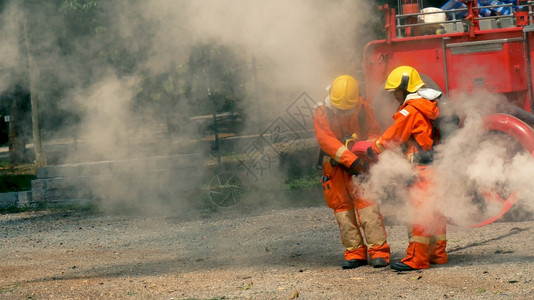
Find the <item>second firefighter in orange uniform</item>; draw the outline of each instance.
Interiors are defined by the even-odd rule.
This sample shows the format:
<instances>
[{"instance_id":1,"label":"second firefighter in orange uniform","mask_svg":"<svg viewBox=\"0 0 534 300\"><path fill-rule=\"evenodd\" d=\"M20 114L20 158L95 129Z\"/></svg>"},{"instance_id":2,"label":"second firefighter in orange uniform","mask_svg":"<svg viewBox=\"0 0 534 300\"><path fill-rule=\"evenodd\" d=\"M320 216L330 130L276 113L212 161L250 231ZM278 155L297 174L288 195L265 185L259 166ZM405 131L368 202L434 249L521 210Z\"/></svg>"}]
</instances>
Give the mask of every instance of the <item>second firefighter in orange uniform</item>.
<instances>
[{"instance_id":1,"label":"second firefighter in orange uniform","mask_svg":"<svg viewBox=\"0 0 534 300\"><path fill-rule=\"evenodd\" d=\"M435 208L430 192L432 185L432 171L431 166L433 159L432 149L437 137L431 122L439 117L439 111L436 100L441 96L441 92L426 87L417 70L409 66L402 66L393 70L389 75L384 88L394 93L395 98L400 104L394 116L394 122L372 146L375 152L380 153L387 149L401 147L403 152L418 172L418 179L410 188L410 198L413 215L406 257L399 261L391 262L391 268L401 271L429 268L431 263L442 264L447 263L446 242L446 219Z\"/></svg>"}]
</instances>

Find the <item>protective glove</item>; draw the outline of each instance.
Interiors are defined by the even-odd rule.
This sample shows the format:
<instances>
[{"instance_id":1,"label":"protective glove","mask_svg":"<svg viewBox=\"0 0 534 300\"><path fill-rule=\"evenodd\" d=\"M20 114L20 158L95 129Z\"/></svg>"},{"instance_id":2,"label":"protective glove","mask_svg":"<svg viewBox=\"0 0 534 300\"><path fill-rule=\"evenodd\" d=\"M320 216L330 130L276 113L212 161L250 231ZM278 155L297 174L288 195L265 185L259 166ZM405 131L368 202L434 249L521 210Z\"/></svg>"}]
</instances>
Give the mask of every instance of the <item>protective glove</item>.
<instances>
[{"instance_id":1,"label":"protective glove","mask_svg":"<svg viewBox=\"0 0 534 300\"><path fill-rule=\"evenodd\" d=\"M359 141L355 142L351 149L351 153L352 152L358 156L360 157L361 156L365 154L368 148L372 146L372 143L371 143L367 141Z\"/></svg>"},{"instance_id":2,"label":"protective glove","mask_svg":"<svg viewBox=\"0 0 534 300\"><path fill-rule=\"evenodd\" d=\"M363 159L359 157L352 163L348 171L350 173L349 174L357 176L361 174L366 173L369 171L369 164Z\"/></svg>"},{"instance_id":3,"label":"protective glove","mask_svg":"<svg viewBox=\"0 0 534 300\"><path fill-rule=\"evenodd\" d=\"M375 152L372 147L368 147L366 150L364 156L363 154L363 159L370 164L373 164L378 162L378 153Z\"/></svg>"},{"instance_id":4,"label":"protective glove","mask_svg":"<svg viewBox=\"0 0 534 300\"><path fill-rule=\"evenodd\" d=\"M359 157L360 157L369 164L373 164L377 162L378 162L378 155L372 148L372 143L367 141L359 141L355 143L351 149L351 151Z\"/></svg>"}]
</instances>

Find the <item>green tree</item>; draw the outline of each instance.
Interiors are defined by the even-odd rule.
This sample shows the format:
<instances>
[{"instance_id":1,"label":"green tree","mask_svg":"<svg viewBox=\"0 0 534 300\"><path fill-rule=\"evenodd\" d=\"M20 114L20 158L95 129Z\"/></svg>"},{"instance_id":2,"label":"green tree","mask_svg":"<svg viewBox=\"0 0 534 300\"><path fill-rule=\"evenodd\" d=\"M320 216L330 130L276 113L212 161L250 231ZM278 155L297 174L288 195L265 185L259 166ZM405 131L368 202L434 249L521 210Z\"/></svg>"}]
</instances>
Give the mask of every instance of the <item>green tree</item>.
<instances>
[{"instance_id":1,"label":"green tree","mask_svg":"<svg viewBox=\"0 0 534 300\"><path fill-rule=\"evenodd\" d=\"M187 100L189 93L189 88L186 83L187 69L185 65L172 62L167 69L158 74L154 74L148 70L141 71L142 80L134 102L134 111L141 112L148 112L156 115L157 119L164 119L167 129L167 133L169 138L176 134L183 135L189 133L190 128L188 120L191 115L190 113L191 107Z\"/></svg>"},{"instance_id":2,"label":"green tree","mask_svg":"<svg viewBox=\"0 0 534 300\"><path fill-rule=\"evenodd\" d=\"M31 117L29 113L30 111L30 100L28 90L23 89L21 85L15 85L4 92L0 97L1 102L9 105L9 116L10 120L8 128L8 135L9 157L10 163L14 165L20 164L28 161L29 157L29 151L27 151L26 146L30 139L31 134Z\"/></svg>"},{"instance_id":3,"label":"green tree","mask_svg":"<svg viewBox=\"0 0 534 300\"><path fill-rule=\"evenodd\" d=\"M197 103L195 113L200 114L207 114L225 112L241 112L240 103L244 97L244 93L246 62L235 53L230 47L211 42L198 44L193 47L187 63L188 71L188 83L191 94L191 100Z\"/></svg>"},{"instance_id":4,"label":"green tree","mask_svg":"<svg viewBox=\"0 0 534 300\"><path fill-rule=\"evenodd\" d=\"M13 82L22 82L22 87L30 92L35 120L32 124L39 127L32 130L38 134L43 127L45 138L63 125L73 125L83 119L83 110L69 103L68 94L73 89L86 88L100 80L111 71L120 77L134 75L142 77L133 109L139 112L151 111L166 120L168 133L187 132L184 125L191 116L225 112L240 112L240 104L244 96L244 89L246 64L235 49L212 42L193 45L188 60L171 64L167 69L155 73L146 65L153 46L152 40L159 25L158 21L140 18L141 13L136 10L144 0L12 0L24 13L24 22L21 21L21 48L25 54L20 64L22 71L21 79ZM136 21L129 24L130 34L125 34L116 23L118 13ZM0 2L0 10L5 2ZM34 134L34 142L39 141Z\"/></svg>"}]
</instances>

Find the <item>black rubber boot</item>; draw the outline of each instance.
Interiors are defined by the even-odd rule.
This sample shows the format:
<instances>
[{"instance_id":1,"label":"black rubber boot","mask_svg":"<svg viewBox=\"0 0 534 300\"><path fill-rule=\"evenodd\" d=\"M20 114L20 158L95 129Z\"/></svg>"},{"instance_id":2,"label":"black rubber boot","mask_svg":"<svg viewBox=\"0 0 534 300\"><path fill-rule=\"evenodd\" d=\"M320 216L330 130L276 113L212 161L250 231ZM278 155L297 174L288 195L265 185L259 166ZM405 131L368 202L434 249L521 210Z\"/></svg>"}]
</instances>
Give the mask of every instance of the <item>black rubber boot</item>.
<instances>
[{"instance_id":1,"label":"black rubber boot","mask_svg":"<svg viewBox=\"0 0 534 300\"><path fill-rule=\"evenodd\" d=\"M371 260L371 265L375 268L382 268L387 266L388 264L388 262L383 258L379 257Z\"/></svg>"},{"instance_id":2,"label":"black rubber boot","mask_svg":"<svg viewBox=\"0 0 534 300\"><path fill-rule=\"evenodd\" d=\"M399 271L408 271L417 270L408 265L399 261L395 261L397 262L391 262L390 266L391 266L392 269Z\"/></svg>"},{"instance_id":3,"label":"black rubber boot","mask_svg":"<svg viewBox=\"0 0 534 300\"><path fill-rule=\"evenodd\" d=\"M343 262L342 267L342 269L351 269L367 265L367 260L363 260L353 259L354 260L350 260Z\"/></svg>"}]
</instances>

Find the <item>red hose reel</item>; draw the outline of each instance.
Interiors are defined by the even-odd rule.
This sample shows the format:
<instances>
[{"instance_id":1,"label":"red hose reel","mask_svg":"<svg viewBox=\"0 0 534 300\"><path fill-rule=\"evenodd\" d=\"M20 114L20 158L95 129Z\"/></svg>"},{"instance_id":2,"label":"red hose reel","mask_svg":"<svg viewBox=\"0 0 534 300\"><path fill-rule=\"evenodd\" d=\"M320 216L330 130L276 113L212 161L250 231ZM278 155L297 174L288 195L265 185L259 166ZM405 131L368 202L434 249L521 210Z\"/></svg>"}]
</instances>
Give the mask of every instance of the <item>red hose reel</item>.
<instances>
[{"instance_id":1,"label":"red hose reel","mask_svg":"<svg viewBox=\"0 0 534 300\"><path fill-rule=\"evenodd\" d=\"M484 120L484 125L487 130L493 131L502 132L511 136L527 151L534 156L534 130L528 125L514 116L503 114L493 114L485 117ZM472 227L481 227L493 223L504 215L514 205L518 198L517 190L510 194L506 200L500 195L491 191L486 191L482 193L488 203L492 202L496 202L500 203L501 207L498 213L476 224L469 226Z\"/></svg>"}]
</instances>

